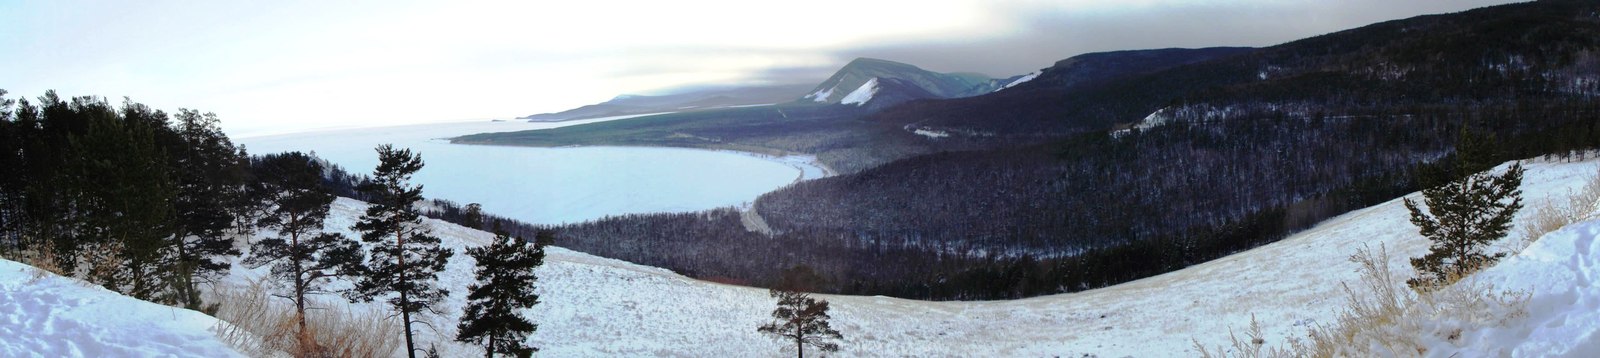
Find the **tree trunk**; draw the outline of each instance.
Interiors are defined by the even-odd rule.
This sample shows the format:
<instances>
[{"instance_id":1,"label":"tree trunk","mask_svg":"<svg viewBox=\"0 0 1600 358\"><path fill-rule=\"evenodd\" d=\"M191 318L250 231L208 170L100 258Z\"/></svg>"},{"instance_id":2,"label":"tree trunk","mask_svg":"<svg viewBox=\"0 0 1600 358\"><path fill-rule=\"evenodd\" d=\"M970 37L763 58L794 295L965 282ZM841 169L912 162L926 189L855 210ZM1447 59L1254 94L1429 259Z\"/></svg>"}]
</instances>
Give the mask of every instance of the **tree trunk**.
<instances>
[{"instance_id":1,"label":"tree trunk","mask_svg":"<svg viewBox=\"0 0 1600 358\"><path fill-rule=\"evenodd\" d=\"M294 283L294 291L296 310L296 318L298 330L298 339L302 346L300 351L305 352L305 345L308 341L306 336L305 297L306 285L301 264L301 248L298 244L298 232L290 231L291 243L289 255L293 267ZM296 222L298 218L293 214L291 214L290 222Z\"/></svg>"},{"instance_id":2,"label":"tree trunk","mask_svg":"<svg viewBox=\"0 0 1600 358\"><path fill-rule=\"evenodd\" d=\"M804 348L804 344L802 327L797 324L796 332L797 358L803 358L804 356L803 352Z\"/></svg>"},{"instance_id":3,"label":"tree trunk","mask_svg":"<svg viewBox=\"0 0 1600 358\"><path fill-rule=\"evenodd\" d=\"M400 303L407 348L408 358L415 358L415 348L412 335L409 305L407 290L401 289L399 293ZM404 238L403 233L397 233L396 257L399 277L397 282L402 283L407 282L404 255ZM406 287L403 283L401 286Z\"/></svg>"}]
</instances>

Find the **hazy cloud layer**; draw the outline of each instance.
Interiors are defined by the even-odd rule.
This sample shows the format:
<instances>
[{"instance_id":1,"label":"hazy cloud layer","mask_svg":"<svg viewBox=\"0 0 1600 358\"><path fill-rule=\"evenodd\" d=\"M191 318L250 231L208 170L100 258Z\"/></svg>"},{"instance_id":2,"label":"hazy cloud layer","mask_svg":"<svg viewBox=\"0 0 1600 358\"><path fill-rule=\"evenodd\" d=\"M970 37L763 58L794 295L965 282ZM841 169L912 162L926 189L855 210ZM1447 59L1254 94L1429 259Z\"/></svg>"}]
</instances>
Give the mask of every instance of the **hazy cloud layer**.
<instances>
[{"instance_id":1,"label":"hazy cloud layer","mask_svg":"<svg viewBox=\"0 0 1600 358\"><path fill-rule=\"evenodd\" d=\"M1384 21L1436 13L1451 12L1509 2L1501 0L1432 0L1410 1L1382 0L1330 0L1326 1L1281 1L1210 3L1191 3L1116 11L1092 11L1036 5L1001 9L1005 14L996 17L1014 19L1017 23L1015 31L998 36L927 40L876 44L840 49L833 52L840 61L861 57L880 58L915 64L927 69L944 72L977 72L999 77L1021 74L1052 65L1055 61L1083 53L1150 48L1236 46L1261 47Z\"/></svg>"},{"instance_id":2,"label":"hazy cloud layer","mask_svg":"<svg viewBox=\"0 0 1600 358\"><path fill-rule=\"evenodd\" d=\"M691 87L817 83L854 57L873 57L909 63L940 72L977 72L999 77L1027 73L1084 52L1170 47L1263 46L1386 20L1469 9L1503 1L1487 0L1245 0L1221 2L1195 0L815 0L781 3L741 0L621 1L454 1L394 2L284 0L271 2L150 0L138 1L63 0L0 2L0 79L13 98L57 89L64 95L126 96L165 110L183 106L219 113L229 130L282 132L287 129L511 117L528 113L553 112L602 101L622 93L653 94Z\"/></svg>"}]
</instances>

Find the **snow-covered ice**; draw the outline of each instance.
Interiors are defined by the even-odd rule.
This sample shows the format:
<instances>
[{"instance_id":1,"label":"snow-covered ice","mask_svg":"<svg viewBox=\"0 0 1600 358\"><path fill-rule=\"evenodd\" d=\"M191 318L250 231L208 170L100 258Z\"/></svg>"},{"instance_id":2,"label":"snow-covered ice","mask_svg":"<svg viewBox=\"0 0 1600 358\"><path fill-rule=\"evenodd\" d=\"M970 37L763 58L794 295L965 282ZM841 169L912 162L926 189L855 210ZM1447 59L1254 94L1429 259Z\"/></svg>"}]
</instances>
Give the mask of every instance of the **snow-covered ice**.
<instances>
[{"instance_id":1,"label":"snow-covered ice","mask_svg":"<svg viewBox=\"0 0 1600 358\"><path fill-rule=\"evenodd\" d=\"M355 173L369 173L378 162L373 148L386 142L418 151L427 165L413 179L424 186L424 196L451 200L462 204L479 202L486 211L532 223L545 224L582 221L630 213L694 211L736 205L809 175L793 162L731 152L673 148L633 147L580 147L546 148L449 144L444 138L476 133L543 129L615 119L611 118L553 123L503 122L471 122L349 129L244 138L238 140L254 155L294 150L312 152Z\"/></svg>"},{"instance_id":2,"label":"snow-covered ice","mask_svg":"<svg viewBox=\"0 0 1600 358\"><path fill-rule=\"evenodd\" d=\"M852 104L860 106L871 100L878 90L878 77L873 77L859 87L841 99L840 104L848 105Z\"/></svg>"},{"instance_id":3,"label":"snow-covered ice","mask_svg":"<svg viewBox=\"0 0 1600 358\"><path fill-rule=\"evenodd\" d=\"M131 298L79 280L42 272L30 266L0 258L0 357L243 357L213 335L211 330L223 322L199 312L156 304Z\"/></svg>"}]
</instances>

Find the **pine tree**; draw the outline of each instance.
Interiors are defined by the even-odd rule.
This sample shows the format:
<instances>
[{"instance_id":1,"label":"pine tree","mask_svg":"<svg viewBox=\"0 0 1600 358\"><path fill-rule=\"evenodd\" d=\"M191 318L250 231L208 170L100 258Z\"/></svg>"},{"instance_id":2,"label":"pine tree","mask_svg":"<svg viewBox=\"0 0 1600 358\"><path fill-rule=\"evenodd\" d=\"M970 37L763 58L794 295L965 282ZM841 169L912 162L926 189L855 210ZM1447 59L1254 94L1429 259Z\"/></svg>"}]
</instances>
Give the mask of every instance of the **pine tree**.
<instances>
[{"instance_id":1,"label":"pine tree","mask_svg":"<svg viewBox=\"0 0 1600 358\"><path fill-rule=\"evenodd\" d=\"M448 294L447 290L436 287L437 273L443 269L453 251L439 247L440 240L432 235L422 221L420 212L415 206L421 199L422 186L410 184L410 177L424 166L421 158L408 149L396 149L391 145L385 144L377 148L380 162L369 181L357 188L371 197L371 205L352 229L361 232L363 241L373 244L367 261L361 270L361 280L345 295L352 300L369 301L382 297L400 313L405 332L408 357L414 357L417 351L412 331L413 315L422 313Z\"/></svg>"},{"instance_id":2,"label":"pine tree","mask_svg":"<svg viewBox=\"0 0 1600 358\"><path fill-rule=\"evenodd\" d=\"M800 266L784 272L784 278L779 285L769 290L769 296L778 299L777 307L772 313L774 321L759 327L758 332L774 335L782 339L794 342L797 350L797 357L803 358L805 346L810 345L827 352L836 352L840 347L829 340L842 339L842 333L831 328L828 315L829 303L825 300L816 300L800 290L820 284L820 278L806 266Z\"/></svg>"},{"instance_id":3,"label":"pine tree","mask_svg":"<svg viewBox=\"0 0 1600 358\"><path fill-rule=\"evenodd\" d=\"M234 146L218 126L218 120L214 114L201 115L198 111L183 109L177 115L177 136L181 141L175 144L173 166L181 175L177 176L177 195L173 203L175 211L175 230L178 241L177 250L178 260L176 289L180 300L187 308L198 309L200 305L198 283L228 269L229 263L222 257L239 255L232 242L225 234L234 222L228 206L237 202L234 198L245 179L237 167L240 160Z\"/></svg>"},{"instance_id":4,"label":"pine tree","mask_svg":"<svg viewBox=\"0 0 1600 358\"><path fill-rule=\"evenodd\" d=\"M336 198L321 183L321 166L302 153L292 152L265 156L261 161L260 178L268 196L269 212L259 222L260 227L277 231L278 237L260 240L252 245L251 254L245 261L246 266L257 267L271 264L271 276L289 283L291 292L288 298L294 301L298 336L302 345L302 352L313 352L315 347L308 345L306 326L306 297L312 294L327 293L321 289L329 278L350 274L349 265L360 263L361 256L360 247L356 242L336 233L323 233L324 225L330 205Z\"/></svg>"},{"instance_id":5,"label":"pine tree","mask_svg":"<svg viewBox=\"0 0 1600 358\"><path fill-rule=\"evenodd\" d=\"M468 249L466 253L477 260L476 277L477 283L470 285L467 306L458 326L457 341L484 344L486 356L491 357L496 353L508 354L520 357L528 357L539 349L525 344L527 336L536 331L538 326L520 315L519 311L531 308L539 303L534 284L537 280L534 270L542 264L545 255L542 245L526 242L521 237L512 238L497 226L495 242L489 246Z\"/></svg>"},{"instance_id":6,"label":"pine tree","mask_svg":"<svg viewBox=\"0 0 1600 358\"><path fill-rule=\"evenodd\" d=\"M481 204L477 203L469 203L464 207L462 221L464 222L464 226L475 229L481 229L483 225L483 217Z\"/></svg>"},{"instance_id":7,"label":"pine tree","mask_svg":"<svg viewBox=\"0 0 1600 358\"><path fill-rule=\"evenodd\" d=\"M17 101L3 97L9 92L0 88L0 255L23 249L22 234L23 224L22 190L25 177L22 146L26 129L13 121L13 106Z\"/></svg>"},{"instance_id":8,"label":"pine tree","mask_svg":"<svg viewBox=\"0 0 1600 358\"><path fill-rule=\"evenodd\" d=\"M1439 185L1431 186L1423 191L1426 212L1415 202L1408 198L1403 201L1410 213L1411 221L1431 241L1429 254L1410 260L1420 276L1407 282L1413 287L1423 289L1448 284L1504 257L1504 253L1488 254L1484 252L1489 244L1504 237L1509 230L1515 213L1522 207L1520 187L1523 169L1519 162L1514 164L1498 177L1482 170L1490 166L1485 162L1493 158L1491 146L1492 138L1482 137L1463 131L1455 158L1453 173L1432 173L1433 177L1453 175L1465 175Z\"/></svg>"},{"instance_id":9,"label":"pine tree","mask_svg":"<svg viewBox=\"0 0 1600 358\"><path fill-rule=\"evenodd\" d=\"M170 303L178 302L170 291L176 262L172 227L174 182L166 157L156 140L158 130L164 129L164 114L136 105L125 106L120 115L101 99L80 96L66 109L89 119L87 131L82 136L69 136L68 160L63 198L73 216L65 219L67 235L61 238L70 241L64 260L76 260L82 245L93 245L95 249L84 252L84 261L96 265L90 269L90 279L111 289L142 300Z\"/></svg>"}]
</instances>

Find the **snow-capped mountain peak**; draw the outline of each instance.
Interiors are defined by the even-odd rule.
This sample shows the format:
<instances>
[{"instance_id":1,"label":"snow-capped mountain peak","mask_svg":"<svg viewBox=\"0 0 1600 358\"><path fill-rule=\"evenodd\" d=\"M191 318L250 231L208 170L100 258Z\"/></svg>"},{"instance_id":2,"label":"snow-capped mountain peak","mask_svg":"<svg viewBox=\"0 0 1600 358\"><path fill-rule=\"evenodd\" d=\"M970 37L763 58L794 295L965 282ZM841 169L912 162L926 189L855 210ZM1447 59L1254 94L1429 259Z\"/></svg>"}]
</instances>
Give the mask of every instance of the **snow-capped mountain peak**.
<instances>
[{"instance_id":1,"label":"snow-capped mountain peak","mask_svg":"<svg viewBox=\"0 0 1600 358\"><path fill-rule=\"evenodd\" d=\"M840 100L840 104L850 105L853 104L858 106L862 105L871 100L878 90L878 78L874 77L850 93Z\"/></svg>"}]
</instances>

